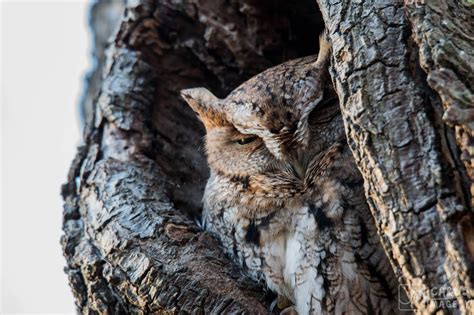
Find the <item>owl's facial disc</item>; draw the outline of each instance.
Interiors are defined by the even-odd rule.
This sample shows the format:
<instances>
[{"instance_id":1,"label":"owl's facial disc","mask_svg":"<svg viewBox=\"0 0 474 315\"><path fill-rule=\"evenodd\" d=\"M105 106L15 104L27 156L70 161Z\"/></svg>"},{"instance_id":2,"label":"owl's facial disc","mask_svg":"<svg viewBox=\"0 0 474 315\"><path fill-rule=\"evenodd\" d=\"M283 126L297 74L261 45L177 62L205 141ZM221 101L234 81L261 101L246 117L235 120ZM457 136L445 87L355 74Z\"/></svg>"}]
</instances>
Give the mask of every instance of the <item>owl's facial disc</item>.
<instances>
[{"instance_id":1,"label":"owl's facial disc","mask_svg":"<svg viewBox=\"0 0 474 315\"><path fill-rule=\"evenodd\" d=\"M278 106L278 104L269 104L267 100L263 100L258 103L234 104L230 107L230 120L237 130L243 134L253 135L257 136L263 140L268 150L278 159L282 161L289 161L294 159L290 156L298 149L304 149L308 145L310 136L308 118L312 111L321 100L322 96L310 102L301 111L290 106Z\"/></svg>"},{"instance_id":2,"label":"owl's facial disc","mask_svg":"<svg viewBox=\"0 0 474 315\"><path fill-rule=\"evenodd\" d=\"M266 148L262 138L250 131L241 132L233 125L230 113L226 101L219 99L206 89L202 88L195 88L181 91L181 95L195 112L203 123L206 129L206 148L209 166L213 170L227 175L231 177L240 177L264 172L267 167L273 163L274 158Z\"/></svg>"}]
</instances>

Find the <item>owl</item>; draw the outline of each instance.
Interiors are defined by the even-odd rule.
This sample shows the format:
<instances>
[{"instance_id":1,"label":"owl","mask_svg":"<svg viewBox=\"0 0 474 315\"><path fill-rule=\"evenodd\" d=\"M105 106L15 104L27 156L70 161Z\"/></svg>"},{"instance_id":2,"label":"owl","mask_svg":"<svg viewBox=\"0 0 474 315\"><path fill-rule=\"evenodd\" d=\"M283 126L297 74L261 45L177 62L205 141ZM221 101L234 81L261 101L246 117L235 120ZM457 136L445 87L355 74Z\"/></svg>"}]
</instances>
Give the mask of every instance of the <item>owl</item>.
<instances>
[{"instance_id":1,"label":"owl","mask_svg":"<svg viewBox=\"0 0 474 315\"><path fill-rule=\"evenodd\" d=\"M181 95L198 116L206 128L205 146L210 172L203 198L203 225L220 240L227 253L256 281L262 281L272 290L293 303L284 312L295 311L300 314L396 314L397 281L377 235L375 226L364 197L363 182L347 144L337 99L332 88L327 69L329 46L323 39L319 54L287 62L265 71L248 80L223 99L218 98L205 88L194 88L181 91Z\"/></svg>"}]
</instances>

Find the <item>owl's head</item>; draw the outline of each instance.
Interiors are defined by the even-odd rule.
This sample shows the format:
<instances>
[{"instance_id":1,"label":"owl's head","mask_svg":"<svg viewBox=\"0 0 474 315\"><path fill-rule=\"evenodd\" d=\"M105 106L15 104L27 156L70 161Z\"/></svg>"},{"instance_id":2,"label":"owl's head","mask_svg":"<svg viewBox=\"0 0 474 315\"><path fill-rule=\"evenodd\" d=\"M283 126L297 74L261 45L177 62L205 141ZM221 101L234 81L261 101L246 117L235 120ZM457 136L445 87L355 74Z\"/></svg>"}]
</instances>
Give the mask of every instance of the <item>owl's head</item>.
<instances>
[{"instance_id":1,"label":"owl's head","mask_svg":"<svg viewBox=\"0 0 474 315\"><path fill-rule=\"evenodd\" d=\"M340 136L341 121L337 119L339 112L339 107L329 81L326 65L327 51L326 55L312 56L287 62L267 70L245 82L223 99L218 98L205 88L194 88L181 91L182 96L200 118L206 129L206 148L209 166L213 171L232 177L246 177L260 174L277 173L283 170L290 170L300 179L304 178L306 169L312 157L334 142L334 139Z\"/></svg>"},{"instance_id":2,"label":"owl's head","mask_svg":"<svg viewBox=\"0 0 474 315\"><path fill-rule=\"evenodd\" d=\"M206 148L210 169L229 176L242 177L267 173L271 170L286 169L291 168L301 179L304 175L305 168L308 164L309 157L315 154L326 146L324 141L314 141L321 132L328 132L328 121L338 114L338 107L334 97L330 92L327 71L323 64L316 61L315 55L285 63L270 69L248 80L223 99L218 98L205 88L186 89L181 92L183 97L200 118L206 129Z\"/></svg>"}]
</instances>

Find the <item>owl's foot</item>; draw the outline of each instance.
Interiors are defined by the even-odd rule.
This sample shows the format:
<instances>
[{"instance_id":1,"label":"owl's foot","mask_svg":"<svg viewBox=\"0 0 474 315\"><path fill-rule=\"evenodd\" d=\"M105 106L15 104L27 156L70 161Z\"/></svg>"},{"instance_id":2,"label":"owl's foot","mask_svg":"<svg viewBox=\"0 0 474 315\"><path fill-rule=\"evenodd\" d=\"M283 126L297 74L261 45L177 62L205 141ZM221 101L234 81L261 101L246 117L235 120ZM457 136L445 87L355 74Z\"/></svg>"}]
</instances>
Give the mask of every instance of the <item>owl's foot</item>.
<instances>
[{"instance_id":1,"label":"owl's foot","mask_svg":"<svg viewBox=\"0 0 474 315\"><path fill-rule=\"evenodd\" d=\"M293 304L289 299L282 295L278 295L276 299L276 301L278 309L283 310L292 306Z\"/></svg>"},{"instance_id":2,"label":"owl's foot","mask_svg":"<svg viewBox=\"0 0 474 315\"><path fill-rule=\"evenodd\" d=\"M297 313L291 301L284 296L282 295L278 295L276 299L272 302L271 309L272 313L274 311L272 310L279 311L279 315L297 315Z\"/></svg>"},{"instance_id":3,"label":"owl's foot","mask_svg":"<svg viewBox=\"0 0 474 315\"><path fill-rule=\"evenodd\" d=\"M291 307L288 307L284 309L280 312L280 315L298 315L298 314L294 306L289 306Z\"/></svg>"}]
</instances>

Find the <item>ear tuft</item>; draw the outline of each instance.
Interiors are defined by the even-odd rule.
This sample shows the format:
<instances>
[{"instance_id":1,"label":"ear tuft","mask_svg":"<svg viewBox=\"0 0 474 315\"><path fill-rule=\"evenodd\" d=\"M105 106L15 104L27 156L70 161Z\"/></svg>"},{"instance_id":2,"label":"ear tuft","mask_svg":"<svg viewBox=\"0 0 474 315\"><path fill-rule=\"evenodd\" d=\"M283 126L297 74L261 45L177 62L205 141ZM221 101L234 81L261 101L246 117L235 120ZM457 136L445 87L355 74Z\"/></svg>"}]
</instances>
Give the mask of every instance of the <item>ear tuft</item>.
<instances>
[{"instance_id":1,"label":"ear tuft","mask_svg":"<svg viewBox=\"0 0 474 315\"><path fill-rule=\"evenodd\" d=\"M223 126L226 122L225 118L225 114L222 109L220 105L219 100L215 95L205 88L199 87L201 88L194 88L182 90L180 93L183 98L188 104L198 115L201 120L204 124L207 131L211 128L219 126Z\"/></svg>"},{"instance_id":2,"label":"ear tuft","mask_svg":"<svg viewBox=\"0 0 474 315\"><path fill-rule=\"evenodd\" d=\"M200 87L198 88L194 88L181 90L181 95L186 101L195 111L199 111L200 108L204 108L211 107L213 103L218 101L217 97L213 95L210 91L205 88Z\"/></svg>"}]
</instances>

